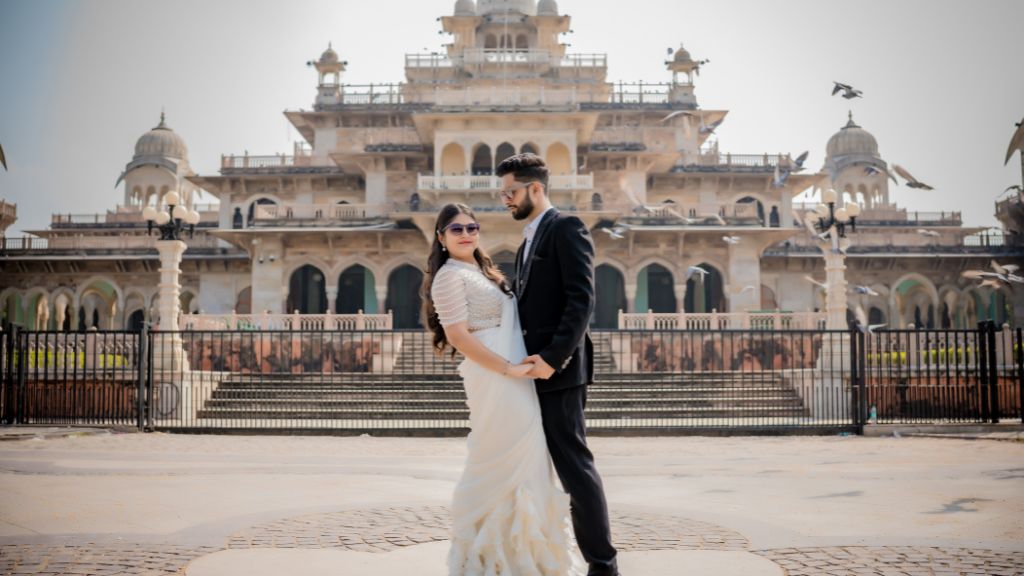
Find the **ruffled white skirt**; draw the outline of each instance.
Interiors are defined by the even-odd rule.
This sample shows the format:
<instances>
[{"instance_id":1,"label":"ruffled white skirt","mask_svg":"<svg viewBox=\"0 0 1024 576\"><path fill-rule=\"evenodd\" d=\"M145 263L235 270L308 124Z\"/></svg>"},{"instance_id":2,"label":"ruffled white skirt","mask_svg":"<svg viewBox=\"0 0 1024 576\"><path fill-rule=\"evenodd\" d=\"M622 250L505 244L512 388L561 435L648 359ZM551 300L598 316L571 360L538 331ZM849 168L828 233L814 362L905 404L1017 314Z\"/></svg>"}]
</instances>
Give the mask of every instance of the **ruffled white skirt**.
<instances>
[{"instance_id":1,"label":"ruffled white skirt","mask_svg":"<svg viewBox=\"0 0 1024 576\"><path fill-rule=\"evenodd\" d=\"M575 576L583 573L582 563L573 541L568 496L561 488L553 471L543 429L536 389L532 380L504 377L465 359L460 365L469 407L471 431L468 438L468 454L464 472L454 492L452 507L452 543L448 559L449 575L456 576ZM522 337L514 298L508 298L504 305L501 326L473 333L488 348L515 364L527 356Z\"/></svg>"}]
</instances>

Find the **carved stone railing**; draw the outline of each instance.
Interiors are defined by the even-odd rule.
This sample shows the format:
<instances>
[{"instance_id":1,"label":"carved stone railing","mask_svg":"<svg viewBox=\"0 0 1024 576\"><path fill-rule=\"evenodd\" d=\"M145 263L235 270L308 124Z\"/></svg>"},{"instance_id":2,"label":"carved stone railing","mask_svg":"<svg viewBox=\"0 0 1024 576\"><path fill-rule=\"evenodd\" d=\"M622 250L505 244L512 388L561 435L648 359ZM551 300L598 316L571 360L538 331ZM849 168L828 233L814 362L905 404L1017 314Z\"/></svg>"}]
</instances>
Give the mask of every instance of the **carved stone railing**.
<instances>
[{"instance_id":1,"label":"carved stone railing","mask_svg":"<svg viewBox=\"0 0 1024 576\"><path fill-rule=\"evenodd\" d=\"M826 321L826 314L821 312L794 312L782 311L760 312L722 313L714 312L708 313L689 313L685 312L671 313L626 313L620 310L618 318L618 328L630 330L713 330L736 329L781 330L811 330L824 329Z\"/></svg>"},{"instance_id":2,"label":"carved stone railing","mask_svg":"<svg viewBox=\"0 0 1024 576\"><path fill-rule=\"evenodd\" d=\"M365 314L361 312L356 314L300 314L296 312L292 314L195 314L182 315L180 324L183 330L300 330L305 331L316 330L339 331L392 330L392 314Z\"/></svg>"}]
</instances>

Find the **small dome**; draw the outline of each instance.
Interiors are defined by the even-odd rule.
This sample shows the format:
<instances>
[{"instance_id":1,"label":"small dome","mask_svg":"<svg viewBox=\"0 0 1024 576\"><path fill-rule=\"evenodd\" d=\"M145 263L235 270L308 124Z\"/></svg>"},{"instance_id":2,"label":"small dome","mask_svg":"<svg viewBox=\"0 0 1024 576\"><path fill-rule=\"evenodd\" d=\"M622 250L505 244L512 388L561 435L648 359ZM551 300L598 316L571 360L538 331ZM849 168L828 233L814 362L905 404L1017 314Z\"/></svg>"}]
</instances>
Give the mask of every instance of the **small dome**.
<instances>
[{"instance_id":1,"label":"small dome","mask_svg":"<svg viewBox=\"0 0 1024 576\"><path fill-rule=\"evenodd\" d=\"M159 125L142 135L138 140L135 147L135 158L146 156L156 156L182 160L187 159L188 151L184 140L165 124L165 117L162 112Z\"/></svg>"},{"instance_id":2,"label":"small dome","mask_svg":"<svg viewBox=\"0 0 1024 576\"><path fill-rule=\"evenodd\" d=\"M851 113L847 124L829 139L826 149L828 158L851 155L866 155L878 157L878 145L875 137L853 122Z\"/></svg>"},{"instance_id":3,"label":"small dome","mask_svg":"<svg viewBox=\"0 0 1024 576\"><path fill-rule=\"evenodd\" d=\"M538 15L547 15L554 16L558 15L558 6L556 0L540 0L538 4L537 11Z\"/></svg>"},{"instance_id":4,"label":"small dome","mask_svg":"<svg viewBox=\"0 0 1024 576\"><path fill-rule=\"evenodd\" d=\"M454 16L472 16L476 15L476 5L474 0L457 0L455 5Z\"/></svg>"},{"instance_id":5,"label":"small dome","mask_svg":"<svg viewBox=\"0 0 1024 576\"><path fill-rule=\"evenodd\" d=\"M322 54L318 62L325 64L329 63L333 64L338 62L339 60L338 54L334 50L329 42L329 47Z\"/></svg>"},{"instance_id":6,"label":"small dome","mask_svg":"<svg viewBox=\"0 0 1024 576\"><path fill-rule=\"evenodd\" d=\"M517 13L532 16L537 14L537 5L535 0L480 0L478 6L477 14L481 16L490 14Z\"/></svg>"},{"instance_id":7,"label":"small dome","mask_svg":"<svg viewBox=\"0 0 1024 576\"><path fill-rule=\"evenodd\" d=\"M693 62L691 55L681 44L680 48L675 52L673 60L677 63L686 63Z\"/></svg>"}]
</instances>

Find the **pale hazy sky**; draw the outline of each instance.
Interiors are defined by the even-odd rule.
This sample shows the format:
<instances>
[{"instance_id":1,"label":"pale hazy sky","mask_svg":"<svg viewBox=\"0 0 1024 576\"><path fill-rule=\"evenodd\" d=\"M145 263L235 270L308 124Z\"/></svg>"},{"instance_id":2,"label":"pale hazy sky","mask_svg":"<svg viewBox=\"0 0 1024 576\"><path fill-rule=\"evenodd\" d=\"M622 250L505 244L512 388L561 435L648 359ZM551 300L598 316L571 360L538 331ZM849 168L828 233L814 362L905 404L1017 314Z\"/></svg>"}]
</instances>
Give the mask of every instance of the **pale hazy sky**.
<instances>
[{"instance_id":1,"label":"pale hazy sky","mask_svg":"<svg viewBox=\"0 0 1024 576\"><path fill-rule=\"evenodd\" d=\"M0 0L0 139L8 158L9 172L0 172L0 197L18 204L19 220L8 236L47 227L52 213L99 214L122 202L124 190L112 186L131 156L136 139L157 123L161 107L166 108L168 124L188 142L192 167L201 174L216 174L221 153L270 154L289 151L297 136L280 112L312 106L317 74L304 63L319 56L329 41L349 64L345 83L402 82L404 53L440 50L438 16L452 13L454 0L365 1L337 0ZM937 190L925 193L900 186L892 195L900 205L916 210L962 210L968 225L994 225L993 202L1007 186L1021 182L1019 161L1002 166L1006 145L1024 110L1024 79L1021 43L1024 0L792 0L722 0L695 2L680 0L561 0L560 11L573 17L570 52L609 54L609 80L664 82L671 78L664 68L666 49L683 43L695 58L710 58L697 82L700 107L731 111L718 133L723 153L810 152L809 167L820 168L827 139L844 124L850 107L858 123L877 137L883 159L900 164ZM864 99L851 102L829 95L832 79L850 83L864 91Z\"/></svg>"}]
</instances>

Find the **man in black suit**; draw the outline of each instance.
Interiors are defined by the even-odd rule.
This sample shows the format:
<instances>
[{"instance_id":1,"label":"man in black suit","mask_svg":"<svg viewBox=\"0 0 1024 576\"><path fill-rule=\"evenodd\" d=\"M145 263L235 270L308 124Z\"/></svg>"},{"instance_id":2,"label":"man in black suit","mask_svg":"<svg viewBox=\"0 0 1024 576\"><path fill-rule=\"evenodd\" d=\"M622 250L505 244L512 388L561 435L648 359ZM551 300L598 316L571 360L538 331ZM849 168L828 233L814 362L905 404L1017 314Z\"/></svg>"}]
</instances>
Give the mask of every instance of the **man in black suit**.
<instances>
[{"instance_id":1,"label":"man in black suit","mask_svg":"<svg viewBox=\"0 0 1024 576\"><path fill-rule=\"evenodd\" d=\"M530 222L524 230L525 240L517 253L515 289L526 348L530 356L524 361L536 364L530 376L535 378L548 447L556 471L570 497L574 532L583 557L589 564L589 576L618 576L616 552L611 540L607 505L601 480L586 442L584 414L587 385L593 381L593 347L588 329L595 304L594 271L593 267L594 247L588 229L578 217L561 214L553 208L547 195L548 169L540 157L528 153L509 157L498 166L496 174L502 178L502 200L517 220Z\"/></svg>"}]
</instances>

